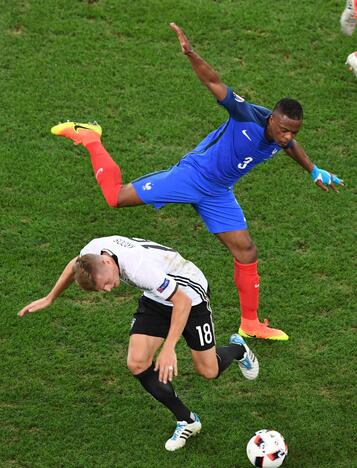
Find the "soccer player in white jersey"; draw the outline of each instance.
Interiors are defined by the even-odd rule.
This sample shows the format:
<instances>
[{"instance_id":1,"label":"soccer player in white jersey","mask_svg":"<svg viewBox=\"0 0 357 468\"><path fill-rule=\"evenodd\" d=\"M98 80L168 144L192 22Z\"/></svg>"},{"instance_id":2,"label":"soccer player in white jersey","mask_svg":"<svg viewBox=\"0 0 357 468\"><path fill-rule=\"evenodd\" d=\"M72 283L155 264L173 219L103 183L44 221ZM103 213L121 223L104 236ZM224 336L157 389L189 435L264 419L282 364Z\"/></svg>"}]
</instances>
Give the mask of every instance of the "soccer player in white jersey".
<instances>
[{"instance_id":1,"label":"soccer player in white jersey","mask_svg":"<svg viewBox=\"0 0 357 468\"><path fill-rule=\"evenodd\" d=\"M182 334L190 349L197 373L207 379L216 379L233 361L237 363L244 377L250 380L257 378L259 371L258 360L238 333L231 336L229 345L216 348L212 315L209 303L209 291L207 279L198 267L171 248L147 240L117 236L94 239L81 250L80 254L68 263L51 291L44 297L28 304L17 314L21 317L28 313L32 313L50 306L59 295L75 281L83 290L108 292L119 286L121 281L131 285L143 291L131 327L127 363L128 367L147 392L171 411L177 420L177 426L171 438L166 441L165 448L170 451L183 447L189 437L197 434L201 429L201 423L198 415L194 413L179 399L171 383L173 377L179 375L175 347ZM155 354L160 349L155 361Z\"/></svg>"}]
</instances>

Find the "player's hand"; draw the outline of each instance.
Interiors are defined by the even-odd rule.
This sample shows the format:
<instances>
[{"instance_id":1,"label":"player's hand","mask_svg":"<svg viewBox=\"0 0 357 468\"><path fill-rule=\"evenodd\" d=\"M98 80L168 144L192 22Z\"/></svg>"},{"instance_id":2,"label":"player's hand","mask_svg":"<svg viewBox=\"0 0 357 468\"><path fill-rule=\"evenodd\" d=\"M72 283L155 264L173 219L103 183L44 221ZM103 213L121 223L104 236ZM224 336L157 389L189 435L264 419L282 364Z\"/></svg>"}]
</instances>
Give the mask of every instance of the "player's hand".
<instances>
[{"instance_id":1,"label":"player's hand","mask_svg":"<svg viewBox=\"0 0 357 468\"><path fill-rule=\"evenodd\" d=\"M17 315L22 318L25 314L35 312L45 308L52 304L52 301L46 296L31 303L26 306L19 311Z\"/></svg>"},{"instance_id":2,"label":"player's hand","mask_svg":"<svg viewBox=\"0 0 357 468\"><path fill-rule=\"evenodd\" d=\"M338 193L338 191L334 185L339 185L344 186L343 180L340 179L335 175L325 170L319 168L315 165L311 173L311 177L314 182L323 190L327 192L331 188L334 192Z\"/></svg>"},{"instance_id":3,"label":"player's hand","mask_svg":"<svg viewBox=\"0 0 357 468\"><path fill-rule=\"evenodd\" d=\"M155 371L159 371L159 381L165 384L169 381L171 382L173 379L173 377L178 375L177 361L176 354L174 348L166 348L164 344L156 360Z\"/></svg>"},{"instance_id":4,"label":"player's hand","mask_svg":"<svg viewBox=\"0 0 357 468\"><path fill-rule=\"evenodd\" d=\"M180 43L182 52L187 55L188 54L193 51L192 50L191 46L186 36L182 30L173 22L169 24L171 28L176 34Z\"/></svg>"}]
</instances>

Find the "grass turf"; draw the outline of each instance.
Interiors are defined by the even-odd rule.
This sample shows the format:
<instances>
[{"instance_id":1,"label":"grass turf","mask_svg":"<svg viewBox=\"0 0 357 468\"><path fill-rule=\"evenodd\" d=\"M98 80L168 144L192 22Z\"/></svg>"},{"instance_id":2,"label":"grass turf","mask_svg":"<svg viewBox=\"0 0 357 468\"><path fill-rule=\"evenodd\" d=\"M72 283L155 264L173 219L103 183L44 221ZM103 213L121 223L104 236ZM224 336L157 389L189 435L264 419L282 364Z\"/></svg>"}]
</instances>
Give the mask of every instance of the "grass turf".
<instances>
[{"instance_id":1,"label":"grass turf","mask_svg":"<svg viewBox=\"0 0 357 468\"><path fill-rule=\"evenodd\" d=\"M1 1L0 112L1 254L0 467L143 467L248 467L244 446L254 431L269 426L283 433L291 449L285 467L350 467L354 464L355 370L352 365L353 333L353 255L355 214L352 181L356 173L352 161L357 148L355 137L357 82L342 66L346 56L356 48L355 38L341 35L338 21L345 2L292 0L260 1L159 0L45 1ZM189 206L170 206L156 213L150 206L117 211L107 208L95 183L85 151L50 135L49 128L62 119L98 120L104 127L104 143L123 169L125 181L173 164L227 117L197 80L180 50L174 33L167 26L171 20L182 26L198 52L218 70L223 80L248 100L269 107L286 94L301 100L305 110L305 123L298 138L314 162L347 180L341 194L324 193L312 185L308 175L282 154L251 172L235 188L259 251L262 295L260 313L291 335L288 343L249 342L261 361L261 377L255 382L245 382L233 367L217 381L207 383L194 374L188 352L183 343L177 347L180 375L175 384L180 397L203 418L203 432L178 453L167 453L162 446L175 426L170 414L142 391L125 367L128 330L139 292L124 287L109 295L82 293L71 287L49 310L19 320L15 313L27 303L46 294L67 262L93 237L115 234L140 236L171 245L202 268L211 283L217 342L225 343L238 324L238 303L233 283L231 258Z\"/></svg>"}]
</instances>

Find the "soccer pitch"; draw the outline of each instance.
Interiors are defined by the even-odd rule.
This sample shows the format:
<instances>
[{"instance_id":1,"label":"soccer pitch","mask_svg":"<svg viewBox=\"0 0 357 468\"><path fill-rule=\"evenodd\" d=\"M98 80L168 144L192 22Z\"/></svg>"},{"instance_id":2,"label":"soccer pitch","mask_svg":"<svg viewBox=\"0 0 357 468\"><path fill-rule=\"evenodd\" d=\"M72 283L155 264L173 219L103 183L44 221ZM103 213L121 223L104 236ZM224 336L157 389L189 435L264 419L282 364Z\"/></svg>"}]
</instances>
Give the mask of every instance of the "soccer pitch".
<instances>
[{"instance_id":1,"label":"soccer pitch","mask_svg":"<svg viewBox=\"0 0 357 468\"><path fill-rule=\"evenodd\" d=\"M284 434L290 452L283 466L298 468L344 468L356 466L354 435L356 415L353 315L356 298L353 291L356 214L353 184L356 174L357 81L344 65L347 55L357 49L357 32L351 38L340 33L339 20L345 1L171 0L60 0L1 0L0 5L1 50L0 59L1 264L0 365L0 467L178 467L243 468L251 466L245 454L247 440L259 429L272 428ZM284 95L298 99L304 107L304 124L297 138L317 165L338 174L347 184L339 193L325 193L313 185L308 174L282 153L240 180L235 190L258 248L261 285L260 316L290 334L288 342L274 343L252 340L248 343L261 362L259 379L248 383L232 365L217 381L206 381L194 373L188 349L181 340L177 348L179 375L174 384L181 399L200 415L203 426L200 436L190 439L182 450L169 454L163 445L176 426L172 415L145 392L126 368L128 332L140 293L124 285L110 294L89 294L72 287L48 309L21 319L15 315L24 305L47 294L66 264L91 238L116 234L141 237L171 246L200 267L210 282L217 344L227 344L230 334L237 331L240 315L231 255L207 230L190 205L171 205L159 211L147 206L113 211L107 206L96 183L86 151L50 134L51 126L62 120L97 121L103 126L103 143L122 169L125 182L172 165L228 117L197 79L168 25L173 20L184 29L195 50L218 71L223 81L247 100L269 108Z\"/></svg>"}]
</instances>

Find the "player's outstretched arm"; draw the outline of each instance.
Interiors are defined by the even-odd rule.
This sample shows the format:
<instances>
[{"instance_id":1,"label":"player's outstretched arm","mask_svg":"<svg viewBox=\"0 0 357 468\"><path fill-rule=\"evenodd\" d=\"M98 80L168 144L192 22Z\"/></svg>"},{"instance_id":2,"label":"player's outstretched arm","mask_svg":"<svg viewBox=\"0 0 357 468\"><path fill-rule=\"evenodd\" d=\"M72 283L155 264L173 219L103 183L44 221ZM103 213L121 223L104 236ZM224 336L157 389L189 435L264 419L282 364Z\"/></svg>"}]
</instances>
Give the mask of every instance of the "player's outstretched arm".
<instances>
[{"instance_id":1,"label":"player's outstretched arm","mask_svg":"<svg viewBox=\"0 0 357 468\"><path fill-rule=\"evenodd\" d=\"M325 170L318 168L308 157L304 149L294 140L294 143L291 148L285 150L286 153L306 170L309 172L312 179L318 187L327 192L331 188L335 192L339 193L335 186L336 185L344 186L343 180L340 179L335 175Z\"/></svg>"},{"instance_id":2,"label":"player's outstretched arm","mask_svg":"<svg viewBox=\"0 0 357 468\"><path fill-rule=\"evenodd\" d=\"M54 301L64 290L70 286L74 280L73 267L77 257L74 257L67 265L58 279L56 283L48 295L40 299L34 301L24 307L18 312L18 316L22 317L26 314L35 312L43 309L51 305Z\"/></svg>"},{"instance_id":3,"label":"player's outstretched arm","mask_svg":"<svg viewBox=\"0 0 357 468\"><path fill-rule=\"evenodd\" d=\"M155 371L159 369L159 380L164 383L167 383L167 380L171 381L173 377L178 375L178 370L175 347L185 327L191 310L192 302L190 298L182 291L178 288L174 295L170 299L173 305L170 327L167 337L156 360Z\"/></svg>"},{"instance_id":4,"label":"player's outstretched arm","mask_svg":"<svg viewBox=\"0 0 357 468\"><path fill-rule=\"evenodd\" d=\"M170 23L170 27L176 34L180 43L182 52L187 56L191 63L193 69L200 80L212 93L218 100L222 100L226 97L227 91L227 86L221 81L216 71L195 52L193 50L186 36L180 27L174 23Z\"/></svg>"}]
</instances>

